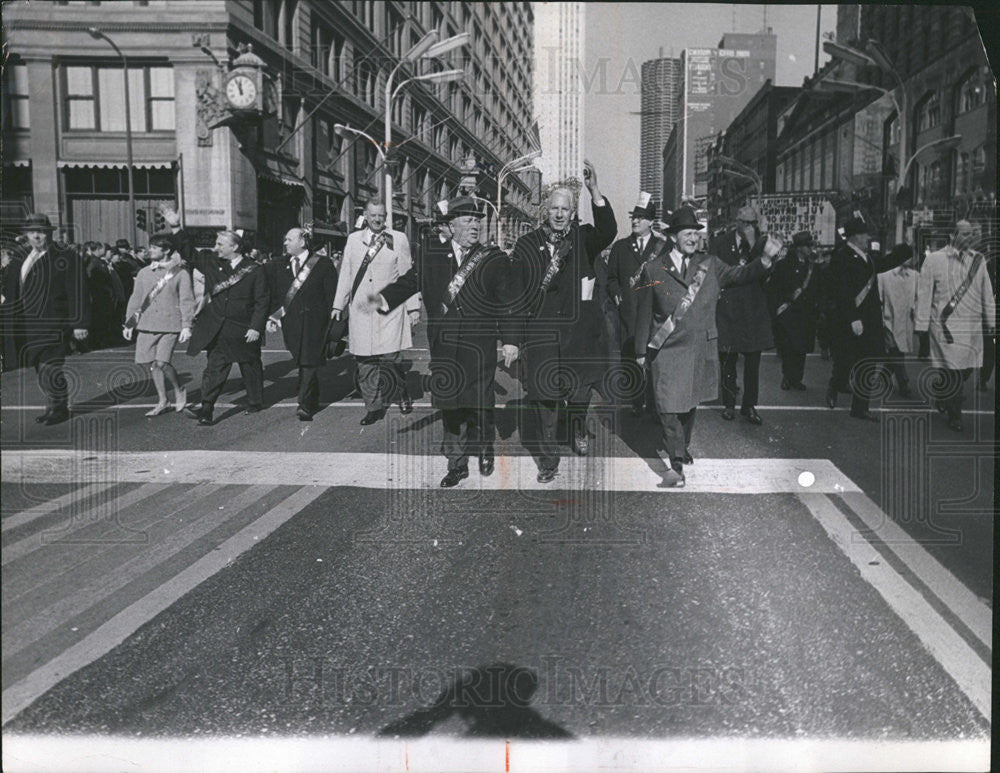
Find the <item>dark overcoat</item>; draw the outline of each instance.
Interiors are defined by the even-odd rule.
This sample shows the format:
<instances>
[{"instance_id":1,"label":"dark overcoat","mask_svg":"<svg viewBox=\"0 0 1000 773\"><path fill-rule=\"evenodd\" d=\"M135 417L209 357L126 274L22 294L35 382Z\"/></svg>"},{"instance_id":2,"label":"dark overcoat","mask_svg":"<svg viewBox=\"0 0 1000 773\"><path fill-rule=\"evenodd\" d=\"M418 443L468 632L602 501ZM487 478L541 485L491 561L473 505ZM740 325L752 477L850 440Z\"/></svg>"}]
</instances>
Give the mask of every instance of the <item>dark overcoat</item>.
<instances>
[{"instance_id":1,"label":"dark overcoat","mask_svg":"<svg viewBox=\"0 0 1000 773\"><path fill-rule=\"evenodd\" d=\"M717 307L717 323L719 335L719 349L723 352L755 352L772 348L774 344L766 297L761 280L743 285L725 288L720 295ZM766 238L759 234L753 248L732 230L717 239L709 251L726 264L732 266L745 265L761 255Z\"/></svg>"},{"instance_id":2,"label":"dark overcoat","mask_svg":"<svg viewBox=\"0 0 1000 773\"><path fill-rule=\"evenodd\" d=\"M610 364L604 315L599 299L582 300L582 279L596 279L594 263L600 253L615 238L617 226L612 208L605 198L604 206L593 206L594 225L572 223L568 237L572 246L564 264L544 293L541 284L551 258L544 230L539 228L519 238L512 253L512 290L513 312L520 321L525 382L528 398L535 400L565 400L581 385L600 383Z\"/></svg>"},{"instance_id":3,"label":"dark overcoat","mask_svg":"<svg viewBox=\"0 0 1000 773\"><path fill-rule=\"evenodd\" d=\"M612 245L608 263L608 290L611 295L621 299L618 308L626 339L634 337L636 311L633 293L629 292L643 263L658 252L669 252L670 248L666 239L651 232L643 251L639 251L639 240L634 234L626 238L618 240Z\"/></svg>"},{"instance_id":4,"label":"dark overcoat","mask_svg":"<svg viewBox=\"0 0 1000 773\"><path fill-rule=\"evenodd\" d=\"M497 360L497 336L506 344L517 344L516 332L509 317L508 279L510 274L510 258L498 247L481 247L488 252L469 275L455 299L449 303L447 293L448 285L459 269L450 241L443 243L435 236L430 236L417 250L416 259L408 272L380 291L391 311L416 293L422 293L427 315L430 358L432 404L438 409L489 408L494 406L493 384Z\"/></svg>"},{"instance_id":5,"label":"dark overcoat","mask_svg":"<svg viewBox=\"0 0 1000 773\"><path fill-rule=\"evenodd\" d=\"M793 351L807 353L813 351L818 317L819 266L810 262L807 254L792 246L784 259L777 261L768 277L765 285L776 338ZM776 311L786 303L791 304L779 315ZM793 302L792 297L799 288L804 288Z\"/></svg>"},{"instance_id":6,"label":"dark overcoat","mask_svg":"<svg viewBox=\"0 0 1000 773\"><path fill-rule=\"evenodd\" d=\"M711 255L696 252L692 257L685 274L681 277L667 252L659 259L645 264L633 293L636 298L637 309L635 346L638 355L646 354L651 370L657 410L667 413L685 413L703 402L717 399L719 391L718 338L716 322L716 307L722 288L759 281L766 271L760 258L741 266L732 266ZM693 302L661 349L647 352L648 343L653 333L678 306L702 263L707 266L707 274Z\"/></svg>"},{"instance_id":7,"label":"dark overcoat","mask_svg":"<svg viewBox=\"0 0 1000 773\"><path fill-rule=\"evenodd\" d=\"M269 290L263 266L256 266L236 284L211 297L196 316L187 353L194 356L202 350L217 349L233 362L246 362L259 358L269 306ZM192 258L193 264L205 277L205 294L207 299L217 285L248 265L254 265L246 256L232 269L228 261L222 261L212 252L197 252ZM261 334L257 341L249 344L244 338L250 329L256 330Z\"/></svg>"},{"instance_id":8,"label":"dark overcoat","mask_svg":"<svg viewBox=\"0 0 1000 773\"><path fill-rule=\"evenodd\" d=\"M324 256L320 256L290 303L281 320L281 328L285 347L292 356L296 366L319 367L325 363L325 338L336 293L338 276L332 260ZM280 256L265 264L264 269L270 293L268 314L273 314L281 307L294 279L289 258Z\"/></svg>"},{"instance_id":9,"label":"dark overcoat","mask_svg":"<svg viewBox=\"0 0 1000 773\"><path fill-rule=\"evenodd\" d=\"M88 279L82 259L70 249L65 249L51 243L47 250L34 264L22 283L19 271L11 277L16 296L13 314L15 318L19 344L24 348L19 358L20 364L33 366L42 360L64 356L70 352L70 340L74 329L90 329L90 296Z\"/></svg>"},{"instance_id":10,"label":"dark overcoat","mask_svg":"<svg viewBox=\"0 0 1000 773\"><path fill-rule=\"evenodd\" d=\"M827 278L832 308L831 333L833 347L842 351L846 357L853 359L864 357L879 357L885 354L882 307L877 282L877 274L893 269L912 256L912 249L904 243L895 247L888 254L870 253L862 257L846 241L832 252ZM859 306L855 300L869 280L873 279L873 285ZM851 323L856 320L862 321L863 331L861 336L854 336Z\"/></svg>"}]
</instances>

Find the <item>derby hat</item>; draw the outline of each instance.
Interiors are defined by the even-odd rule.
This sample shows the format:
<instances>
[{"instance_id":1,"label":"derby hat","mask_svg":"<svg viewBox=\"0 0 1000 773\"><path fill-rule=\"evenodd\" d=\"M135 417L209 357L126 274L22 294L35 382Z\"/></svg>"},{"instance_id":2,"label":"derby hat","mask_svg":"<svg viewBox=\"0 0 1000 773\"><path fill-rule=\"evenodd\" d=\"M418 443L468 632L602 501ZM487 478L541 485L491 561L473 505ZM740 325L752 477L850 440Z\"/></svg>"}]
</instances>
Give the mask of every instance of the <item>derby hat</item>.
<instances>
[{"instance_id":1,"label":"derby hat","mask_svg":"<svg viewBox=\"0 0 1000 773\"><path fill-rule=\"evenodd\" d=\"M39 231L45 231L50 233L55 230L48 216L44 214L36 213L30 213L19 227L20 232Z\"/></svg>"},{"instance_id":2,"label":"derby hat","mask_svg":"<svg viewBox=\"0 0 1000 773\"><path fill-rule=\"evenodd\" d=\"M698 220L694 212L691 208L684 206L676 210L671 216L667 225L666 232L668 233L675 234L683 230L693 229L696 230L702 230L703 226Z\"/></svg>"}]
</instances>

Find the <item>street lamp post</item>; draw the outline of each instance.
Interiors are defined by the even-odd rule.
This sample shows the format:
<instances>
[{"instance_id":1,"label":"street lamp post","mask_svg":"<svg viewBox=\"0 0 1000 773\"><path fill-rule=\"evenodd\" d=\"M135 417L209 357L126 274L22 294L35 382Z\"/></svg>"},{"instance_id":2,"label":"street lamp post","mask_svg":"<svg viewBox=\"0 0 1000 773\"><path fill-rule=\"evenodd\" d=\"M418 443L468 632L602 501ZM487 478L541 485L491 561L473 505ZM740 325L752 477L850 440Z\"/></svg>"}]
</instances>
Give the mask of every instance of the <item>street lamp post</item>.
<instances>
[{"instance_id":1,"label":"street lamp post","mask_svg":"<svg viewBox=\"0 0 1000 773\"><path fill-rule=\"evenodd\" d=\"M532 167L534 162L541 154L541 150L536 150L524 155L509 162L502 167L497 177L497 201L496 205L497 221L497 245L502 247L502 225L500 216L500 212L502 208L502 195L504 179L510 174L520 172Z\"/></svg>"},{"instance_id":2,"label":"street lamp post","mask_svg":"<svg viewBox=\"0 0 1000 773\"><path fill-rule=\"evenodd\" d=\"M95 39L102 39L110 45L122 61L123 71L125 108L126 144L128 179L128 198L130 221L131 243L134 250L137 246L137 234L134 177L133 148L130 102L129 77L127 62L127 58L113 40L96 27L88 27L88 33Z\"/></svg>"},{"instance_id":3,"label":"street lamp post","mask_svg":"<svg viewBox=\"0 0 1000 773\"><path fill-rule=\"evenodd\" d=\"M391 170L387 162L391 143L392 103L395 97L402 88L413 81L423 81L446 82L464 77L464 70L451 70L408 78L394 88L393 83L396 74L404 64L423 59L434 58L467 44L471 36L466 32L435 43L438 33L436 29L430 31L405 54L390 72L386 79L384 107L384 149L383 160L385 167L385 196L386 216L389 227L393 228L393 183Z\"/></svg>"},{"instance_id":4,"label":"street lamp post","mask_svg":"<svg viewBox=\"0 0 1000 773\"><path fill-rule=\"evenodd\" d=\"M369 134L361 130L339 123L334 123L333 130L335 135L342 137L345 132L353 134L369 141L375 148L383 165L385 165L386 157L386 153L378 142ZM388 227L392 228L391 221Z\"/></svg>"}]
</instances>

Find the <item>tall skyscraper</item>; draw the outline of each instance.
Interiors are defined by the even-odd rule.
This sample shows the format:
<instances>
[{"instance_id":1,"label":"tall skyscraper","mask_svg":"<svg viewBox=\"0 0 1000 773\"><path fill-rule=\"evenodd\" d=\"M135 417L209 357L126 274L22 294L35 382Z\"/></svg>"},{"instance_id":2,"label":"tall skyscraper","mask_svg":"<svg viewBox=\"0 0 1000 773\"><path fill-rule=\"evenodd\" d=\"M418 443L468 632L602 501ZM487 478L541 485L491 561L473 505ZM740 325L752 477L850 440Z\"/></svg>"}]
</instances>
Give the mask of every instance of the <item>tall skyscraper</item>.
<instances>
[{"instance_id":1,"label":"tall skyscraper","mask_svg":"<svg viewBox=\"0 0 1000 773\"><path fill-rule=\"evenodd\" d=\"M543 153L538 163L543 175L542 182L547 184L572 178L582 180L584 115L584 96L580 73L584 58L585 4L581 2L542 2L533 4L535 29L535 67L534 98Z\"/></svg>"},{"instance_id":2,"label":"tall skyscraper","mask_svg":"<svg viewBox=\"0 0 1000 773\"><path fill-rule=\"evenodd\" d=\"M640 188L650 193L655 200L662 201L663 181L662 152L677 119L679 91L683 82L680 58L663 58L661 49L659 58L643 62L641 70Z\"/></svg>"},{"instance_id":3,"label":"tall skyscraper","mask_svg":"<svg viewBox=\"0 0 1000 773\"><path fill-rule=\"evenodd\" d=\"M708 150L720 131L724 130L768 80L775 80L776 37L769 28L761 33L725 33L717 49L686 49L681 56L682 85L679 92L677 121L663 150L664 208L673 209L684 199L702 199L707 195L708 175Z\"/></svg>"}]
</instances>

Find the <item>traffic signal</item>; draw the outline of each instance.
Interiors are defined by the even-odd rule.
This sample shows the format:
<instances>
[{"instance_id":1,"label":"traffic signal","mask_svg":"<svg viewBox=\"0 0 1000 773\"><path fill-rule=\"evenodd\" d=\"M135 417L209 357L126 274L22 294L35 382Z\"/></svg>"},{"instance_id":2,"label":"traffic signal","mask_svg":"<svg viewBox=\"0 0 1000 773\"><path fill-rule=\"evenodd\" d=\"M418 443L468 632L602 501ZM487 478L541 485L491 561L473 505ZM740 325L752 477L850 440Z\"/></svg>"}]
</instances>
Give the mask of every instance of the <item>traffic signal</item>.
<instances>
[{"instance_id":1,"label":"traffic signal","mask_svg":"<svg viewBox=\"0 0 1000 773\"><path fill-rule=\"evenodd\" d=\"M136 211L136 226L139 230L146 231L147 229L147 213L144 209L140 209Z\"/></svg>"},{"instance_id":2,"label":"traffic signal","mask_svg":"<svg viewBox=\"0 0 1000 773\"><path fill-rule=\"evenodd\" d=\"M157 233L164 231L167 227L166 221L162 213L157 209L154 213L154 232Z\"/></svg>"}]
</instances>

